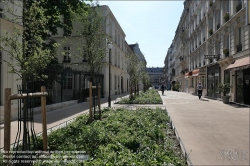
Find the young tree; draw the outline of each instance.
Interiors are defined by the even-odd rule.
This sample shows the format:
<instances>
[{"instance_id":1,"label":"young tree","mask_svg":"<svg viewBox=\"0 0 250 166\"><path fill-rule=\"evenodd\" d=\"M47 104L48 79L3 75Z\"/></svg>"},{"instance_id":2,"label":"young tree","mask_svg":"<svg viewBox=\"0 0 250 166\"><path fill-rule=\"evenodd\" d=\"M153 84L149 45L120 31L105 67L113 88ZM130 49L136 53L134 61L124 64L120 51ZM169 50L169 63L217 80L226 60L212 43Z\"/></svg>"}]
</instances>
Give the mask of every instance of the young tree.
<instances>
[{"instance_id":1,"label":"young tree","mask_svg":"<svg viewBox=\"0 0 250 166\"><path fill-rule=\"evenodd\" d=\"M78 28L76 29L76 33L77 35L75 44L77 49L76 52L75 58L78 58L80 63L77 65L81 67L81 68L89 71L91 75L91 79L94 84L95 84L95 74L99 73L104 63L104 59L106 56L107 46L106 39L107 41L107 36L104 28L105 26L105 22L106 18L102 16L101 11L102 13L101 8L98 3L91 3L88 8L81 8L83 7L78 8L78 10L74 12L75 21L77 22Z\"/></svg>"},{"instance_id":2,"label":"young tree","mask_svg":"<svg viewBox=\"0 0 250 166\"><path fill-rule=\"evenodd\" d=\"M138 73L137 75L137 66L139 62L139 61L136 55L134 54L130 54L129 56L128 54L127 65L127 71L130 76L130 98L134 97L133 96L133 90L132 90L134 86L134 91L136 88L136 83L138 78L137 77ZM135 95L135 90L134 93Z\"/></svg>"}]
</instances>

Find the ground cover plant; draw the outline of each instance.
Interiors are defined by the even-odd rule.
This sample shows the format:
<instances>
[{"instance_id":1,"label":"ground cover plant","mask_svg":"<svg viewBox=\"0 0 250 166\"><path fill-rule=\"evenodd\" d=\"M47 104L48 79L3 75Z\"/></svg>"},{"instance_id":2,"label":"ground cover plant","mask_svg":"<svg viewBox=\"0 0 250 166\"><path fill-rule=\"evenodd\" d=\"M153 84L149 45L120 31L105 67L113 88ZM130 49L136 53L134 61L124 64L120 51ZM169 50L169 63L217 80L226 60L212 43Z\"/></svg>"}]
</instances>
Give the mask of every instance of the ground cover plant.
<instances>
[{"instance_id":1,"label":"ground cover plant","mask_svg":"<svg viewBox=\"0 0 250 166\"><path fill-rule=\"evenodd\" d=\"M180 149L169 124L169 118L166 114L165 110L159 108L155 109L144 108L140 108L136 110L129 110L122 108L114 110L107 109L103 114L103 119L89 123L87 115L80 116L76 120L66 127L52 132L48 137L48 145L50 151L85 151L89 156L88 160L84 161L84 165L91 165L95 166L102 165L134 165L138 166L155 165L177 165L181 166L186 164L181 155ZM34 165L63 165L63 161L65 162L66 153L64 156L64 160L55 158L43 163L38 162ZM73 160L66 165L79 165L76 160Z\"/></svg>"},{"instance_id":2,"label":"ground cover plant","mask_svg":"<svg viewBox=\"0 0 250 166\"><path fill-rule=\"evenodd\" d=\"M162 104L162 100L157 90L153 89L150 89L145 92L140 92L140 94L139 95L135 95L132 97L131 98L127 97L121 99L117 104Z\"/></svg>"}]
</instances>

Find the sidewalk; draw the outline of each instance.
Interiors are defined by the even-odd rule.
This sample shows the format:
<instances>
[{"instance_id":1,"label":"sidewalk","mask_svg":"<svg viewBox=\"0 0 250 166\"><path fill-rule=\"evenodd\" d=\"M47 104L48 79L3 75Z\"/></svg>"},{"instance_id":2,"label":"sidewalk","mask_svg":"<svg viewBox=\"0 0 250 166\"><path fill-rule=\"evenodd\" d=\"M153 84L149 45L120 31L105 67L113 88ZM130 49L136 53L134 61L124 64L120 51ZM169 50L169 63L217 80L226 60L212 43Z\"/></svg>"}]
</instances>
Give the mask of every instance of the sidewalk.
<instances>
[{"instance_id":1,"label":"sidewalk","mask_svg":"<svg viewBox=\"0 0 250 166\"><path fill-rule=\"evenodd\" d=\"M172 121L182 142L191 161L191 164L196 166L209 165L250 165L249 156L249 107L238 107L235 105L231 105L225 104L221 101L203 98L199 101L198 96L194 96L183 92L165 91L165 96L161 95L163 102Z\"/></svg>"},{"instance_id":2,"label":"sidewalk","mask_svg":"<svg viewBox=\"0 0 250 166\"><path fill-rule=\"evenodd\" d=\"M87 102L83 102L72 106L59 109L53 111L47 112L47 129L58 125L64 122L74 118L80 115L89 111L89 103ZM41 114L36 114L38 115L34 115L34 128L36 133L38 133L42 132L42 118ZM15 142L16 136L18 129L18 122L17 120L11 122L11 144ZM4 144L4 124L0 124L0 149L3 148ZM111 108L114 104L112 103L119 98L130 94L128 93L123 93L123 94L111 96ZM101 108L108 107L108 98L101 98ZM22 137L20 137L21 141Z\"/></svg>"}]
</instances>

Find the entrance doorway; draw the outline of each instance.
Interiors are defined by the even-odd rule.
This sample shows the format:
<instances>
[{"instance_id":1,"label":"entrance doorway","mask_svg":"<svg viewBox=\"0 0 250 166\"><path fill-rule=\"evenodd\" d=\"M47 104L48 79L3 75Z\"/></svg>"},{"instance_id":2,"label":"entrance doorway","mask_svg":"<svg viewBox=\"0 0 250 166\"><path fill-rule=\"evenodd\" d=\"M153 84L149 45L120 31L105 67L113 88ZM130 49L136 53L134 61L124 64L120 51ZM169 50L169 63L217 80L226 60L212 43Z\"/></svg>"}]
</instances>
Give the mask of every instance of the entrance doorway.
<instances>
[{"instance_id":1,"label":"entrance doorway","mask_svg":"<svg viewBox=\"0 0 250 166\"><path fill-rule=\"evenodd\" d=\"M246 68L248 69L243 70L244 80L243 79L244 85L243 83L244 95L244 104L250 105L250 68Z\"/></svg>"}]
</instances>

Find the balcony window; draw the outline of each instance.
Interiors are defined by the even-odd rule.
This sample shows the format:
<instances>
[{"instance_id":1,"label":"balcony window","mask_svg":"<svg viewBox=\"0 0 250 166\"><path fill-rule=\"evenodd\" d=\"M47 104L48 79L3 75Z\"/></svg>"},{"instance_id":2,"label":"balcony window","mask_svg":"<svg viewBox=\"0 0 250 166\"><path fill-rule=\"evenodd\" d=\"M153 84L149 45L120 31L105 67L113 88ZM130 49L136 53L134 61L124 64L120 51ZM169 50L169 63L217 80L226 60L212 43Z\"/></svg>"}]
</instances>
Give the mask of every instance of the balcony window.
<instances>
[{"instance_id":1,"label":"balcony window","mask_svg":"<svg viewBox=\"0 0 250 166\"><path fill-rule=\"evenodd\" d=\"M238 52L242 51L242 39L241 34L242 36L241 27L239 27L238 32L238 45L236 45L236 51Z\"/></svg>"},{"instance_id":2,"label":"balcony window","mask_svg":"<svg viewBox=\"0 0 250 166\"><path fill-rule=\"evenodd\" d=\"M240 11L242 8L242 2L240 1L238 5L236 7L236 13Z\"/></svg>"},{"instance_id":3,"label":"balcony window","mask_svg":"<svg viewBox=\"0 0 250 166\"><path fill-rule=\"evenodd\" d=\"M242 44L238 44L237 46L236 44L236 48L237 52L243 51L242 50Z\"/></svg>"},{"instance_id":4,"label":"balcony window","mask_svg":"<svg viewBox=\"0 0 250 166\"><path fill-rule=\"evenodd\" d=\"M220 23L218 23L217 26L217 31L220 27Z\"/></svg>"}]
</instances>

